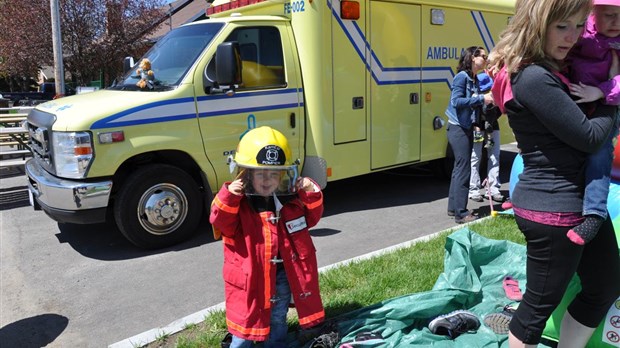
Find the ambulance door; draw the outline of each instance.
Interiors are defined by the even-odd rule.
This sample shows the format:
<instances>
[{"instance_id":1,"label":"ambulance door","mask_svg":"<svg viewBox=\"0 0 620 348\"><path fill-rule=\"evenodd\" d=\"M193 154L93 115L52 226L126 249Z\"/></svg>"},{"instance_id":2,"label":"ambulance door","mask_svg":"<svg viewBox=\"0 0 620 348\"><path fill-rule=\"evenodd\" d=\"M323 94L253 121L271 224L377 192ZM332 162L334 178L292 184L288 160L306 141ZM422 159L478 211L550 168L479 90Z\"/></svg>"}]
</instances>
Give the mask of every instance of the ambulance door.
<instances>
[{"instance_id":1,"label":"ambulance door","mask_svg":"<svg viewBox=\"0 0 620 348\"><path fill-rule=\"evenodd\" d=\"M371 164L373 170L420 160L421 80L420 68L421 64L420 46L421 34L421 8L417 5L378 1L370 1L370 33L369 37L371 52L370 62L371 76L370 84Z\"/></svg>"},{"instance_id":2,"label":"ambulance door","mask_svg":"<svg viewBox=\"0 0 620 348\"><path fill-rule=\"evenodd\" d=\"M368 140L367 123L367 104L366 87L367 83L366 64L366 58L367 54L365 38L365 20L364 1L360 1L360 17L356 20L350 20L342 19L340 15L332 16L332 45L333 53L332 57L333 85L334 144L343 144ZM339 6L335 6L334 11L340 11Z\"/></svg>"},{"instance_id":3,"label":"ambulance door","mask_svg":"<svg viewBox=\"0 0 620 348\"><path fill-rule=\"evenodd\" d=\"M228 33L225 40L239 43L242 66L242 83L231 96L216 92L208 93L196 88L200 127L206 153L216 171L218 184L231 179L226 163L229 155L233 154L241 137L251 129L262 126L269 126L282 132L287 138L294 158L303 158L301 145L303 130L303 102L300 83L290 42L290 27L284 21L264 24L265 22L234 24L235 28ZM214 74L214 58L210 59L206 74Z\"/></svg>"}]
</instances>

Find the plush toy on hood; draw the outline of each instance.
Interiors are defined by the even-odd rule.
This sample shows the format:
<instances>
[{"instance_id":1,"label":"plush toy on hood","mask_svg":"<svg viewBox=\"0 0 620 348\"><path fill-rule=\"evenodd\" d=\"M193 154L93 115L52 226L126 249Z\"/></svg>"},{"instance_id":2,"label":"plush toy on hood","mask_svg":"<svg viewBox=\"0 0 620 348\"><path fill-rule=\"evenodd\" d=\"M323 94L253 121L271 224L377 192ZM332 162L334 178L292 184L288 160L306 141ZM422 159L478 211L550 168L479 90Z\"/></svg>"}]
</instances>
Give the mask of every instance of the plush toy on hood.
<instances>
[{"instance_id":1,"label":"plush toy on hood","mask_svg":"<svg viewBox=\"0 0 620 348\"><path fill-rule=\"evenodd\" d=\"M136 71L136 73L140 78L136 85L143 89L147 87L152 90L154 87L153 83L154 79L154 73L151 69L151 63L149 59L145 58L140 62L139 68Z\"/></svg>"}]
</instances>

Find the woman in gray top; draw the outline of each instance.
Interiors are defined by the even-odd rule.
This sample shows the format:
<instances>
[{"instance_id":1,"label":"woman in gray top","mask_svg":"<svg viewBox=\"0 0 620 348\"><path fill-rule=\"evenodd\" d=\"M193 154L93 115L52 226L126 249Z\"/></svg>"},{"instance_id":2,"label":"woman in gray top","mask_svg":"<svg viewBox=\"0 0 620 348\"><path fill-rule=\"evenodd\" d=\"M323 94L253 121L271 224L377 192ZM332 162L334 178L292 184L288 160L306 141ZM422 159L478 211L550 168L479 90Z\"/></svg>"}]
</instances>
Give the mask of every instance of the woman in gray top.
<instances>
[{"instance_id":1,"label":"woman in gray top","mask_svg":"<svg viewBox=\"0 0 620 348\"><path fill-rule=\"evenodd\" d=\"M571 280L576 272L581 280L582 290L570 304L561 324L559 347L584 347L614 301L620 294L620 258L618 254L616 236L609 218L603 224L598 235L587 245L577 245L566 238L567 231L583 221L582 207L585 182L583 170L587 154L596 151L604 142L612 129L615 115L615 107L600 104L589 120L569 95L567 79L560 74L564 59L581 34L585 20L591 8L591 0L519 0L515 15L491 55L491 64L496 74L492 92L497 105L505 111L523 157L524 169L511 197L517 223L527 242L526 289L523 299L510 322L509 347L535 347L540 341L546 322L560 302Z\"/></svg>"}]
</instances>

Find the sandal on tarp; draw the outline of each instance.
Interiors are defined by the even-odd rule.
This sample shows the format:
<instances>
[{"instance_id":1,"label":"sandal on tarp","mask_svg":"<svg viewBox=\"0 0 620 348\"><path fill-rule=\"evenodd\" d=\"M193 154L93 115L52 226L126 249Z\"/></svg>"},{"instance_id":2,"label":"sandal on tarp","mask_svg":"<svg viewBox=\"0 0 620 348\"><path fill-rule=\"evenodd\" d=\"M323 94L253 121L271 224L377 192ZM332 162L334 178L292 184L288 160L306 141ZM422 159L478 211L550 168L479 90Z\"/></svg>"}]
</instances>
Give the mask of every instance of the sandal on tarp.
<instances>
[{"instance_id":1,"label":"sandal on tarp","mask_svg":"<svg viewBox=\"0 0 620 348\"><path fill-rule=\"evenodd\" d=\"M517 280L510 276L506 276L503 281L503 288L507 298L514 301L521 301L523 296L521 290L520 291L518 280Z\"/></svg>"}]
</instances>

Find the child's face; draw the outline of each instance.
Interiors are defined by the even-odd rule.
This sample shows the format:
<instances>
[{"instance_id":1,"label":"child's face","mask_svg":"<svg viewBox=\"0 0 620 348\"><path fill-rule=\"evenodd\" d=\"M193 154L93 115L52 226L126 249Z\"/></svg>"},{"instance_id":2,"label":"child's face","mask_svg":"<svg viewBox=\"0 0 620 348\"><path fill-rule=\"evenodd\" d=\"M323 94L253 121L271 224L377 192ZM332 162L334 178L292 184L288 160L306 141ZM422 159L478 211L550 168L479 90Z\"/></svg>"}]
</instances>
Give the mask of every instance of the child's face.
<instances>
[{"instance_id":1,"label":"child's face","mask_svg":"<svg viewBox=\"0 0 620 348\"><path fill-rule=\"evenodd\" d=\"M257 194L262 196L267 197L273 194L278 188L280 183L281 177L282 172L278 170L269 170L253 169L252 172L252 185L254 190Z\"/></svg>"},{"instance_id":2,"label":"child's face","mask_svg":"<svg viewBox=\"0 0 620 348\"><path fill-rule=\"evenodd\" d=\"M597 32L607 37L613 38L620 36L620 6L604 5L596 5L594 8L594 18Z\"/></svg>"}]
</instances>

